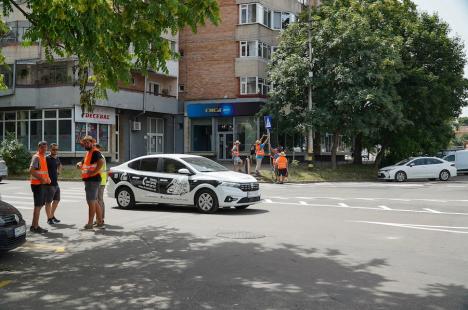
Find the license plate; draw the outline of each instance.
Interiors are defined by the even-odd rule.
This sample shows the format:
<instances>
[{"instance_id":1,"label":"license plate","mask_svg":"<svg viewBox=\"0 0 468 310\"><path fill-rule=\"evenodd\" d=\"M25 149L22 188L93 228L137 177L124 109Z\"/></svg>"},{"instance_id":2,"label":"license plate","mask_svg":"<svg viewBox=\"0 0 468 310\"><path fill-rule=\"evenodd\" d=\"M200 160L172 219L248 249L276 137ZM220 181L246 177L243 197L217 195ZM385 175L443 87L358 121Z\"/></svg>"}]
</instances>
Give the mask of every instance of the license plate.
<instances>
[{"instance_id":1,"label":"license plate","mask_svg":"<svg viewBox=\"0 0 468 310\"><path fill-rule=\"evenodd\" d=\"M259 196L259 192L257 191L253 191L251 192L247 192L247 197L255 197Z\"/></svg>"},{"instance_id":2,"label":"license plate","mask_svg":"<svg viewBox=\"0 0 468 310\"><path fill-rule=\"evenodd\" d=\"M18 237L24 235L26 232L26 226L24 225L19 227L18 227L14 229L15 238L16 237Z\"/></svg>"}]
</instances>

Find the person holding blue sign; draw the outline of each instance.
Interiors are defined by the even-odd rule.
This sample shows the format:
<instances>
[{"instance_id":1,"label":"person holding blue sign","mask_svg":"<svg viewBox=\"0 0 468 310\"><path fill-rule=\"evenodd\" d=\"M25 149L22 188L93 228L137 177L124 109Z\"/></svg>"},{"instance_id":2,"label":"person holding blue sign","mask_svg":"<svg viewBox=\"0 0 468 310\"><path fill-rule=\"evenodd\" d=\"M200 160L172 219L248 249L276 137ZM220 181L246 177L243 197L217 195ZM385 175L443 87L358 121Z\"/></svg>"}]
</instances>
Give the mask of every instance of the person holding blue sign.
<instances>
[{"instance_id":1,"label":"person holding blue sign","mask_svg":"<svg viewBox=\"0 0 468 310\"><path fill-rule=\"evenodd\" d=\"M256 176L260 176L260 171L263 158L265 155L265 150L264 152L265 145L268 141L268 137L267 135L263 135L261 139L257 140L255 145L256 161L256 168L255 170Z\"/></svg>"}]
</instances>

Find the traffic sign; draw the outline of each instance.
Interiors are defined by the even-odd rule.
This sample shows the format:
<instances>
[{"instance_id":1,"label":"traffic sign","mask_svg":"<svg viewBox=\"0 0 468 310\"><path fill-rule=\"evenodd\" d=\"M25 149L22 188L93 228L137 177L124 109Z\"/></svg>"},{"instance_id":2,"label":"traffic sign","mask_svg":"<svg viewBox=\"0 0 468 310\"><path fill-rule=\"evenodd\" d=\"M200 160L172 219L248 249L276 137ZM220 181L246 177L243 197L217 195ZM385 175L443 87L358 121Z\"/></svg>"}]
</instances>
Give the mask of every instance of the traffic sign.
<instances>
[{"instance_id":1,"label":"traffic sign","mask_svg":"<svg viewBox=\"0 0 468 310\"><path fill-rule=\"evenodd\" d=\"M267 130L271 130L272 128L272 116L267 115L269 116L264 116L264 121L265 127Z\"/></svg>"}]
</instances>

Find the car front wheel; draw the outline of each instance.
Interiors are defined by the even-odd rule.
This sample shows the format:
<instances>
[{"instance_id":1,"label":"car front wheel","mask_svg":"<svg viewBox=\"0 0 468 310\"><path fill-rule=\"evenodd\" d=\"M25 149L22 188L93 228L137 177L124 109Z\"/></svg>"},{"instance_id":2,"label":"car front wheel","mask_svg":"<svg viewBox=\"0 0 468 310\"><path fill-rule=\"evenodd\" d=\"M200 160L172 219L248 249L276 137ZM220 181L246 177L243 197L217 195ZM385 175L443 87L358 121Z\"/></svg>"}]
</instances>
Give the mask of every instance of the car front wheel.
<instances>
[{"instance_id":1,"label":"car front wheel","mask_svg":"<svg viewBox=\"0 0 468 310\"><path fill-rule=\"evenodd\" d=\"M398 171L395 175L395 180L398 182L402 182L406 181L407 177L406 173L402 171Z\"/></svg>"},{"instance_id":2,"label":"car front wheel","mask_svg":"<svg viewBox=\"0 0 468 310\"><path fill-rule=\"evenodd\" d=\"M195 198L195 204L198 209L201 213L214 213L217 211L218 207L218 201L215 193L212 191L208 189L201 189L197 194Z\"/></svg>"},{"instance_id":3,"label":"car front wheel","mask_svg":"<svg viewBox=\"0 0 468 310\"><path fill-rule=\"evenodd\" d=\"M133 192L127 187L120 187L117 191L116 196L116 200L119 207L126 209L133 208L135 205L135 200Z\"/></svg>"},{"instance_id":4,"label":"car front wheel","mask_svg":"<svg viewBox=\"0 0 468 310\"><path fill-rule=\"evenodd\" d=\"M448 181L450 178L450 172L447 170L442 170L439 175L439 179L442 181Z\"/></svg>"}]
</instances>

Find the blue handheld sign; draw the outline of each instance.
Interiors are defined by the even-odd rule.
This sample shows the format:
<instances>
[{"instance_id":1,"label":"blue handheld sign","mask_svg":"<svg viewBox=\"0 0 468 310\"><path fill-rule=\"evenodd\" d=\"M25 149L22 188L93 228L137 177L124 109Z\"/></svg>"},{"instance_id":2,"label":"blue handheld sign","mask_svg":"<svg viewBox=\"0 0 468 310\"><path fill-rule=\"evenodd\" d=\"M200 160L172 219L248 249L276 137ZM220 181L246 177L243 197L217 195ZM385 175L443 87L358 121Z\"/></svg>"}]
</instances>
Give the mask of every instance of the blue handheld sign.
<instances>
[{"instance_id":1,"label":"blue handheld sign","mask_svg":"<svg viewBox=\"0 0 468 310\"><path fill-rule=\"evenodd\" d=\"M264 121L265 127L267 130L271 130L272 128L272 117L268 115L269 116L264 116Z\"/></svg>"}]
</instances>

